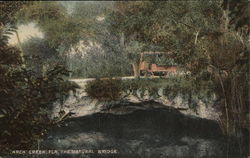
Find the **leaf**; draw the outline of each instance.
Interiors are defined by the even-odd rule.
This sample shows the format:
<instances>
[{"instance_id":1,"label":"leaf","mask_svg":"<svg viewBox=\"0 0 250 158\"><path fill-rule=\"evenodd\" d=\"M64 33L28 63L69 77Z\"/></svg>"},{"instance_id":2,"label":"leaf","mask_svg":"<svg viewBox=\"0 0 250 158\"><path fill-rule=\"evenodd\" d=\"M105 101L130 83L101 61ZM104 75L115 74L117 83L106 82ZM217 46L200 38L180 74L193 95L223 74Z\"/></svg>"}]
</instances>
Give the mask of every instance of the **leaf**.
<instances>
[{"instance_id":1,"label":"leaf","mask_svg":"<svg viewBox=\"0 0 250 158\"><path fill-rule=\"evenodd\" d=\"M2 118L6 116L2 114L1 115L0 113L0 118Z\"/></svg>"},{"instance_id":2,"label":"leaf","mask_svg":"<svg viewBox=\"0 0 250 158\"><path fill-rule=\"evenodd\" d=\"M6 135L11 136L11 133L9 131L5 130L2 134L2 135Z\"/></svg>"},{"instance_id":3,"label":"leaf","mask_svg":"<svg viewBox=\"0 0 250 158\"><path fill-rule=\"evenodd\" d=\"M5 114L9 113L4 109L1 109L1 111Z\"/></svg>"}]
</instances>

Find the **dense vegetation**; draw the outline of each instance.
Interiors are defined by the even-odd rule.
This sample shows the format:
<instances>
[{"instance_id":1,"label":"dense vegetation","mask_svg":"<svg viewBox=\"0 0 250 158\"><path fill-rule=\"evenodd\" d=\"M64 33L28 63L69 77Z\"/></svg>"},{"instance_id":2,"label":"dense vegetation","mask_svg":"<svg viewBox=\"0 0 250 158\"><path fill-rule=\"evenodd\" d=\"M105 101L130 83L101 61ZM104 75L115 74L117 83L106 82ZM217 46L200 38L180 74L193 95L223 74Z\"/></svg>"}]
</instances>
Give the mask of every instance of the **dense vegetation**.
<instances>
[{"instance_id":1,"label":"dense vegetation","mask_svg":"<svg viewBox=\"0 0 250 158\"><path fill-rule=\"evenodd\" d=\"M249 37L249 25L246 20L244 25L241 20L249 18L249 16L246 16L248 10L244 7L245 1L236 5L227 0L223 3L220 1L207 2L203 1L191 1L145 2L117 2L116 5L118 9L110 15L110 19L117 22L111 25L111 30L118 33L122 32L125 37L124 47L130 47L130 43L134 40L138 43L146 43L146 45L155 45L166 51L174 52L175 56L173 57L178 64L191 72L193 79L197 81L201 80L209 82L213 82L215 86L214 90L216 94L220 99L220 103L217 105L221 110L223 114L220 121L225 133L231 135L237 135L243 131L247 126L248 101L247 97L248 93L248 64L249 44L247 41ZM134 65L138 64L138 60L134 60ZM137 47L138 53L143 48ZM237 21L231 19L239 19ZM190 90L194 89L190 86ZM230 13L238 12L234 14Z\"/></svg>"},{"instance_id":2,"label":"dense vegetation","mask_svg":"<svg viewBox=\"0 0 250 158\"><path fill-rule=\"evenodd\" d=\"M174 1L142 1L90 2L0 2L0 41L1 101L0 120L4 122L0 145L9 148L11 144L6 146L6 142L11 142L11 137L18 136L12 129L19 127L33 127L29 133L25 130L18 132L24 135L18 144L27 144L45 132L44 121L48 123L45 113L41 113L40 109L44 108L57 99L60 93L69 89L62 80L61 75L67 73L65 67L71 71L70 75L74 77L92 77L96 78L132 75L139 77L140 53L144 51L172 52L171 58L163 56L159 64L172 64L177 65L184 70L191 72L191 78L186 79L160 80L156 82L149 80L138 80L132 82L108 81L99 80L89 84L88 92L100 98L118 99L122 90L126 89L163 87L172 90L177 89L186 93L195 92L199 93L199 89L209 92L211 88L219 99L216 105L222 114L219 121L225 134L235 136L242 136L244 131L248 131L249 111L248 89L249 83L249 11L248 7L249 2L242 0L235 2L231 0L205 1ZM19 48L8 45L8 35L14 33L18 36L16 32L16 25L34 22L44 35L43 39L34 38L19 44ZM113 87L117 93L104 93L103 89ZM38 121L32 122L32 120L37 119L34 115L41 116ZM156 62L156 59L150 58L151 62ZM97 95L97 91L103 92ZM25 115L32 112L33 115Z\"/></svg>"},{"instance_id":3,"label":"dense vegetation","mask_svg":"<svg viewBox=\"0 0 250 158\"><path fill-rule=\"evenodd\" d=\"M226 135L241 135L243 131L247 128L248 112L249 109L248 104L248 72L249 42L246 41L249 39L249 11L246 6L249 2L241 1L237 2L229 1L165 1L161 2L151 1L138 1L136 2L118 2L114 3L113 11L108 14L106 20L108 26L108 30L120 38L121 54L127 57L127 61L132 64L134 76L138 76L139 53L143 51L157 51L174 52L172 58L180 67L191 72L193 80L198 83L200 81L213 83L214 91L220 100L216 106L221 110L222 114L220 122ZM190 91L194 90L194 87L190 87Z\"/></svg>"},{"instance_id":4,"label":"dense vegetation","mask_svg":"<svg viewBox=\"0 0 250 158\"><path fill-rule=\"evenodd\" d=\"M86 86L86 88L85 90L90 97L97 99L101 101L109 101L120 100L122 96L123 88L122 81L120 80L105 79L103 80L97 80L89 82Z\"/></svg>"},{"instance_id":5,"label":"dense vegetation","mask_svg":"<svg viewBox=\"0 0 250 158\"><path fill-rule=\"evenodd\" d=\"M0 34L0 106L0 126L1 130L0 137L0 152L2 153L16 149L37 149L37 140L44 136L50 126L54 124L54 120L49 119L49 115L52 103L57 100L62 100L66 96L70 88L69 83L63 80L62 76L68 75L68 72L62 64L56 64L49 68L42 74L37 75L37 72L31 67L30 63L26 62L26 57L31 57L32 53L35 53L35 49L31 50L23 49L31 54L24 56L21 49L8 45L9 34L15 33L16 29L16 23L15 14L23 7L29 4L22 2L1 2L0 5L1 14L0 19L1 23ZM36 55L40 54L33 54Z\"/></svg>"},{"instance_id":6,"label":"dense vegetation","mask_svg":"<svg viewBox=\"0 0 250 158\"><path fill-rule=\"evenodd\" d=\"M86 91L90 97L97 99L101 101L115 101L119 100L122 101L126 101L130 95L136 96L139 100L143 100L143 97L147 95L152 99L156 99L160 97L159 90L162 89L163 91L163 95L168 97L169 99L173 99L177 96L181 96L184 100L188 102L190 108L194 109L197 105L199 100L201 100L205 103L211 102L214 94L213 88L214 90L213 84L210 82L198 81L198 82L189 77L179 77L174 76L167 79L159 78L149 79L151 78L144 78L133 80L127 79L129 80L111 79L98 79L93 81L89 81L86 86ZM140 90L140 94L136 93ZM192 91L189 90L192 89Z\"/></svg>"}]
</instances>

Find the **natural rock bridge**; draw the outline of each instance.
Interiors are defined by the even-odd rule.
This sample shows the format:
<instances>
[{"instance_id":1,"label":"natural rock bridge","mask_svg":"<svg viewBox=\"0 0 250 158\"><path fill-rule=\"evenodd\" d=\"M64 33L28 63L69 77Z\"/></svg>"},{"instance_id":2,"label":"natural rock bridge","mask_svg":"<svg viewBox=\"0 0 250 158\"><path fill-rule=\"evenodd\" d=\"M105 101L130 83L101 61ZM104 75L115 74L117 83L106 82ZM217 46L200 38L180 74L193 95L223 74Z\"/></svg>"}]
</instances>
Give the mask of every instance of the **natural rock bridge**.
<instances>
[{"instance_id":1,"label":"natural rock bridge","mask_svg":"<svg viewBox=\"0 0 250 158\"><path fill-rule=\"evenodd\" d=\"M187 101L182 98L181 96L177 96L173 99L169 99L166 95L163 94L163 88L159 88L157 93L159 97L157 98L151 97L147 90L142 96L142 92L139 88L136 92L136 94L132 94L127 97L127 100L132 103L138 103L146 101L153 100L166 106L169 107L169 106L180 110L181 113L202 118L210 119L211 120L215 120L219 119L219 115L213 107L212 105L214 101L217 98L213 98L213 100L211 100L209 105L207 105L200 100L198 100L198 104L195 110L194 109L190 109ZM73 117L76 117L83 116L98 112L101 110L104 105L120 103L120 101L112 102L101 102L96 99L93 99L89 97L85 91L85 86L87 82L95 80L94 78L89 78L87 79L70 79L69 81L75 82L76 84L80 86L80 88L76 90L76 91L75 95L72 90L69 96L62 106L58 103L55 103L54 114L56 115L61 110L74 113ZM134 77L123 77L119 79L126 80L134 79Z\"/></svg>"},{"instance_id":2,"label":"natural rock bridge","mask_svg":"<svg viewBox=\"0 0 250 158\"><path fill-rule=\"evenodd\" d=\"M83 80L71 80L78 84L81 88L77 89L76 94L71 94L62 106L58 103L54 103L54 114L56 114L61 110L68 112L72 112L72 116L61 123L61 127L56 127L50 130L48 136L40 143L41 149L74 150L88 150L90 153L53 155L53 157L63 157L88 158L92 157L137 158L220 158L224 157L233 158L243 158L247 155L248 147L240 150L236 146L237 142L237 138L229 138L223 135L217 122L214 120L217 116L213 109L205 106L201 101L197 113L189 109L182 111L177 110L178 107L188 107L179 95L172 100L161 94L161 88L158 92L161 97L157 100L151 100L149 95L139 100L134 96L129 96L129 102L115 102L112 109L103 108L107 104L111 104L106 102L100 102L87 96L84 90L84 86L89 79ZM240 152L244 155L239 156ZM101 150L105 153L100 152Z\"/></svg>"}]
</instances>

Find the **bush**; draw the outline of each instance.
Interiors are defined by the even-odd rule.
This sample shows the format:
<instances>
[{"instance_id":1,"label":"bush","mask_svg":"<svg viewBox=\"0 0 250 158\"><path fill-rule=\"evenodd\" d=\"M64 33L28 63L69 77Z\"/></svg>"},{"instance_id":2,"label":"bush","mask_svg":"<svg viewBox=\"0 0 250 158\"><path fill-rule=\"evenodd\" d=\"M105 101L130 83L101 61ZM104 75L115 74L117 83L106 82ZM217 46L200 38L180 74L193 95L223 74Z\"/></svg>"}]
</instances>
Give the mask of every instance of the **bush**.
<instances>
[{"instance_id":1,"label":"bush","mask_svg":"<svg viewBox=\"0 0 250 158\"><path fill-rule=\"evenodd\" d=\"M45 76L37 78L33 74L34 72L26 70L25 68L14 68L11 66L4 66L0 64L0 107L0 127L2 131L0 135L0 152L4 153L14 149L29 149L33 148L36 141L44 136L50 127L54 124L52 119L51 121L48 117L52 103L59 99L65 98L70 88L65 86L69 84L62 79L60 76L68 72L63 67L59 65L53 68L47 72Z\"/></svg>"},{"instance_id":2,"label":"bush","mask_svg":"<svg viewBox=\"0 0 250 158\"><path fill-rule=\"evenodd\" d=\"M85 89L89 97L95 98L101 100L109 101L122 99L131 94L137 96L137 90L141 90L143 96L147 90L149 93L149 95L155 98L159 97L158 93L159 87L164 89L163 94L173 99L176 96L180 94L181 95L189 94L188 98L190 106L194 108L196 103L195 98L197 97L203 101L206 102L212 98L213 94L213 87L211 83L205 82L201 82L195 81L191 79L181 78L172 77L167 79L144 79L120 80L114 79L96 80L88 82Z\"/></svg>"},{"instance_id":3,"label":"bush","mask_svg":"<svg viewBox=\"0 0 250 158\"><path fill-rule=\"evenodd\" d=\"M25 3L23 2L16 2L10 3L1 3L0 8L0 19L1 23L0 30L0 130L1 128L0 137L0 151L1 155L6 154L12 150L21 149L19 150L37 149L36 141L45 135L48 128L55 123L48 117L50 110L51 104L58 99L63 99L67 93L67 91L71 89L67 82L65 82L61 76L68 75L68 72L62 64L56 64L55 66L51 66L51 69L46 71L45 74L39 77L36 72L32 71L22 56L23 51L8 44L9 35L13 34L17 28L16 27L16 18L14 15L22 8ZM29 54L34 52L28 52Z\"/></svg>"},{"instance_id":4,"label":"bush","mask_svg":"<svg viewBox=\"0 0 250 158\"><path fill-rule=\"evenodd\" d=\"M102 80L98 79L93 81L88 82L85 89L89 97L95 98L99 100L106 101L110 101L117 100L121 98L122 90L123 90L122 86L122 82L121 80L111 79L106 79Z\"/></svg>"}]
</instances>

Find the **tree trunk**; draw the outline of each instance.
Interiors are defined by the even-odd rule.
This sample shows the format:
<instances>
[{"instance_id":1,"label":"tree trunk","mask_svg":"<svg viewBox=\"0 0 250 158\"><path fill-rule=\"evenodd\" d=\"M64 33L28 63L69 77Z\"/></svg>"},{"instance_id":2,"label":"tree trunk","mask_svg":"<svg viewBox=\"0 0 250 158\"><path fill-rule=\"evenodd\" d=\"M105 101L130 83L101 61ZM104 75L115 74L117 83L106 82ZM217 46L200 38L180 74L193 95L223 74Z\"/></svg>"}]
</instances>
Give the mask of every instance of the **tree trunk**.
<instances>
[{"instance_id":1,"label":"tree trunk","mask_svg":"<svg viewBox=\"0 0 250 158\"><path fill-rule=\"evenodd\" d=\"M139 69L139 65L135 63L132 64L133 68L134 77L138 78L140 76Z\"/></svg>"},{"instance_id":2,"label":"tree trunk","mask_svg":"<svg viewBox=\"0 0 250 158\"><path fill-rule=\"evenodd\" d=\"M121 34L120 41L120 46L123 47L125 46L125 39L123 31Z\"/></svg>"},{"instance_id":3,"label":"tree trunk","mask_svg":"<svg viewBox=\"0 0 250 158\"><path fill-rule=\"evenodd\" d=\"M194 42L196 46L198 38L199 34L199 31L197 31L195 37L195 42Z\"/></svg>"},{"instance_id":4,"label":"tree trunk","mask_svg":"<svg viewBox=\"0 0 250 158\"><path fill-rule=\"evenodd\" d=\"M41 70L41 75L44 77L46 73L46 69L47 69L45 65L43 64L42 63Z\"/></svg>"},{"instance_id":5,"label":"tree trunk","mask_svg":"<svg viewBox=\"0 0 250 158\"><path fill-rule=\"evenodd\" d=\"M22 66L25 67L24 53L22 48L20 39L19 35L17 31L15 31L18 43L20 50L20 55L22 62Z\"/></svg>"}]
</instances>

